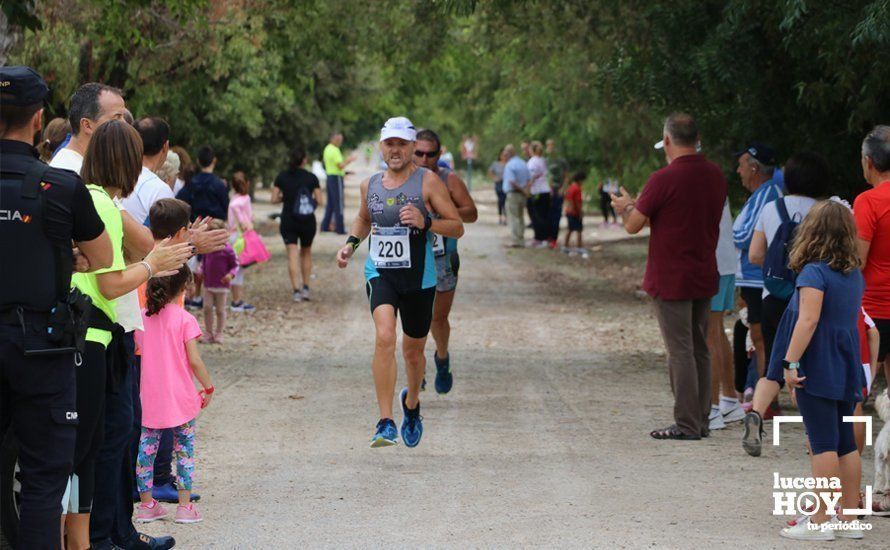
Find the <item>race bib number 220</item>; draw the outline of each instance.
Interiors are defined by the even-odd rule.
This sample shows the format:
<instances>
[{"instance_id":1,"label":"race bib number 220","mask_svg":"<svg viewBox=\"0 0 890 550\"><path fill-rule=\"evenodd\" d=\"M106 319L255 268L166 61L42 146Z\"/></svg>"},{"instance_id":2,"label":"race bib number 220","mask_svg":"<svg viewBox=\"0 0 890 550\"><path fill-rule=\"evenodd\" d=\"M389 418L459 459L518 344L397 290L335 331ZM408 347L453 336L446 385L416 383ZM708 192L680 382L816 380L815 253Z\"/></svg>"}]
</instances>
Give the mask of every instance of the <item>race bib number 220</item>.
<instances>
[{"instance_id":1,"label":"race bib number 220","mask_svg":"<svg viewBox=\"0 0 890 550\"><path fill-rule=\"evenodd\" d=\"M411 263L409 232L409 227L375 227L371 230L370 247L371 260L377 268L411 268Z\"/></svg>"}]
</instances>

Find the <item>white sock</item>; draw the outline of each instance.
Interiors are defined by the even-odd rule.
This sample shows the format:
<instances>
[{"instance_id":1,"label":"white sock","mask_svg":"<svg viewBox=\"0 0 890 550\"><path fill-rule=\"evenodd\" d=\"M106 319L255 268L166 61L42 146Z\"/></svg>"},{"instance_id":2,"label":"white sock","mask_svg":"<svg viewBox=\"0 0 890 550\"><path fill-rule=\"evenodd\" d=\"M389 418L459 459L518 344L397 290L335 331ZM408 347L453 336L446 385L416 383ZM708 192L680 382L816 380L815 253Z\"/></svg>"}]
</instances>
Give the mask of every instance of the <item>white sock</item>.
<instances>
[{"instance_id":1,"label":"white sock","mask_svg":"<svg viewBox=\"0 0 890 550\"><path fill-rule=\"evenodd\" d=\"M717 405L713 405L712 403L711 409L711 413L719 413L720 411L720 407Z\"/></svg>"},{"instance_id":2,"label":"white sock","mask_svg":"<svg viewBox=\"0 0 890 550\"><path fill-rule=\"evenodd\" d=\"M732 398L721 395L720 398L720 408L725 411L731 410L739 406L739 400L736 398Z\"/></svg>"}]
</instances>

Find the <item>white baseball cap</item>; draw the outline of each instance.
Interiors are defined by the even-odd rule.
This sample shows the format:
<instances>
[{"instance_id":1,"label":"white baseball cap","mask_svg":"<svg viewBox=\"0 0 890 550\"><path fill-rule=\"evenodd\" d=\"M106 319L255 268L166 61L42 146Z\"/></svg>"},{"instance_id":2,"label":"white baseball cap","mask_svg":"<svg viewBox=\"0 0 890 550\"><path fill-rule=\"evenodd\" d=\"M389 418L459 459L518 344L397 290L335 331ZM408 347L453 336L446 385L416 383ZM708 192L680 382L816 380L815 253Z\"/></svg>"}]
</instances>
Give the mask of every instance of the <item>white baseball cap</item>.
<instances>
[{"instance_id":1,"label":"white baseball cap","mask_svg":"<svg viewBox=\"0 0 890 550\"><path fill-rule=\"evenodd\" d=\"M664 148L664 140L661 140L654 144L654 149L659 150L660 150ZM696 142L696 150L697 152L701 152L702 148L700 142Z\"/></svg>"},{"instance_id":2,"label":"white baseball cap","mask_svg":"<svg viewBox=\"0 0 890 550\"><path fill-rule=\"evenodd\" d=\"M386 121L381 131L380 142L390 138L398 138L413 142L416 141L416 130L412 122L407 117L394 117Z\"/></svg>"}]
</instances>

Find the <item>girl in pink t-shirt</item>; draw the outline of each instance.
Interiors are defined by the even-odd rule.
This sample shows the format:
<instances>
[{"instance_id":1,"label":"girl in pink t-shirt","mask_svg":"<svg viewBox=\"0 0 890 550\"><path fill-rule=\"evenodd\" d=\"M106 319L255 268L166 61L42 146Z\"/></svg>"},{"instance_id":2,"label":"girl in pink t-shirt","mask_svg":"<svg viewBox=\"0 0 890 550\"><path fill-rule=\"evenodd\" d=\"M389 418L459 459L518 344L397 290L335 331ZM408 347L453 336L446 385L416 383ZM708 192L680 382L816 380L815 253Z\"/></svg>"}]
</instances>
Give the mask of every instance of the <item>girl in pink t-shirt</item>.
<instances>
[{"instance_id":1,"label":"girl in pink t-shirt","mask_svg":"<svg viewBox=\"0 0 890 550\"><path fill-rule=\"evenodd\" d=\"M240 235L245 232L253 230L253 217L251 199L249 192L250 185L246 175L243 171L238 171L233 174L232 183L234 194L229 203L227 223L231 238L230 242L234 244ZM240 269L231 282L231 293L232 297L231 306L232 311L240 311L251 312L255 310L254 306L243 301L245 269Z\"/></svg>"},{"instance_id":2,"label":"girl in pink t-shirt","mask_svg":"<svg viewBox=\"0 0 890 550\"><path fill-rule=\"evenodd\" d=\"M140 392L142 408L142 425L136 469L137 483L141 501L137 509L136 522L149 522L163 518L166 514L164 507L152 498L154 464L162 429L172 428L174 435L174 453L179 501L175 517L176 523L196 523L203 519L195 505L190 503L194 466L195 421L199 411L210 403L214 390L209 374L198 351L197 339L202 335L197 320L181 306L183 293L191 278L189 268L184 266L174 276L149 279L146 291L146 308L142 313L144 330L136 332L135 338L142 357ZM197 392L193 378L197 378L203 389Z\"/></svg>"}]
</instances>

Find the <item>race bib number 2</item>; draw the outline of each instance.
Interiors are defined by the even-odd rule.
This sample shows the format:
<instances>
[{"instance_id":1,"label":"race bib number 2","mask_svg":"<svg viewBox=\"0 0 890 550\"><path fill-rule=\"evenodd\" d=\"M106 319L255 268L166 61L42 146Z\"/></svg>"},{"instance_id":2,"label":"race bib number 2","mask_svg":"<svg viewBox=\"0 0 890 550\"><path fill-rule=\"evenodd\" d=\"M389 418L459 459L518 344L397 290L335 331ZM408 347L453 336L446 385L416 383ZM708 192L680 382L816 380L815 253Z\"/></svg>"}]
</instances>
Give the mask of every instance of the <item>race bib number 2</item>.
<instances>
[{"instance_id":1,"label":"race bib number 2","mask_svg":"<svg viewBox=\"0 0 890 550\"><path fill-rule=\"evenodd\" d=\"M445 255L444 237L441 236L435 233L429 232L432 236L432 249L435 257L440 257Z\"/></svg>"},{"instance_id":2,"label":"race bib number 2","mask_svg":"<svg viewBox=\"0 0 890 550\"><path fill-rule=\"evenodd\" d=\"M411 262L409 231L409 227L372 227L370 243L370 257L375 266L379 268L411 268Z\"/></svg>"}]
</instances>

